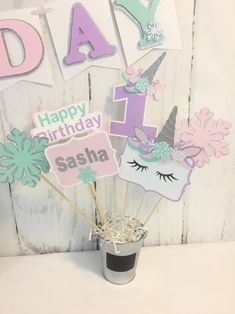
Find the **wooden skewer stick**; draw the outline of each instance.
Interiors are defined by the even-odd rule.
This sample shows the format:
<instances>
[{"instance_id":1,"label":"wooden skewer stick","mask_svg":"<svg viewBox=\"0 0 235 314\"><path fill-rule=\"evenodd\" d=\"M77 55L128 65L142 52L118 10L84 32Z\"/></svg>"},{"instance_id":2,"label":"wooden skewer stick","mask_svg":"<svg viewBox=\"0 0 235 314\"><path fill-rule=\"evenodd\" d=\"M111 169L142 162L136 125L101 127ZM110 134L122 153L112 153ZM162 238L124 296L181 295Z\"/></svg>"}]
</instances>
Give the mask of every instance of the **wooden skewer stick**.
<instances>
[{"instance_id":1,"label":"wooden skewer stick","mask_svg":"<svg viewBox=\"0 0 235 314\"><path fill-rule=\"evenodd\" d=\"M49 180L43 175L41 173L41 178L52 188L70 205L74 210L78 211L85 221L89 224L95 229L98 231L101 231L101 229L93 223L93 221L76 205L60 190Z\"/></svg>"},{"instance_id":2,"label":"wooden skewer stick","mask_svg":"<svg viewBox=\"0 0 235 314\"><path fill-rule=\"evenodd\" d=\"M125 199L123 212L123 216L127 215L126 214L127 206L128 193L129 189L129 183L127 182L125 194Z\"/></svg>"},{"instance_id":3,"label":"wooden skewer stick","mask_svg":"<svg viewBox=\"0 0 235 314\"><path fill-rule=\"evenodd\" d=\"M92 183L89 183L89 189L94 201L96 205L96 208L98 213L99 219L102 225L105 223L105 217L104 212L100 205L100 203L98 199L97 194Z\"/></svg>"},{"instance_id":4,"label":"wooden skewer stick","mask_svg":"<svg viewBox=\"0 0 235 314\"><path fill-rule=\"evenodd\" d=\"M144 223L144 227L145 226L153 214L154 212L157 208L163 198L162 196L158 201L156 205L155 205L146 219Z\"/></svg>"},{"instance_id":5,"label":"wooden skewer stick","mask_svg":"<svg viewBox=\"0 0 235 314\"><path fill-rule=\"evenodd\" d=\"M146 196L147 194L145 191L142 197L141 201L138 208L135 218L137 220L139 216L141 210Z\"/></svg>"}]
</instances>

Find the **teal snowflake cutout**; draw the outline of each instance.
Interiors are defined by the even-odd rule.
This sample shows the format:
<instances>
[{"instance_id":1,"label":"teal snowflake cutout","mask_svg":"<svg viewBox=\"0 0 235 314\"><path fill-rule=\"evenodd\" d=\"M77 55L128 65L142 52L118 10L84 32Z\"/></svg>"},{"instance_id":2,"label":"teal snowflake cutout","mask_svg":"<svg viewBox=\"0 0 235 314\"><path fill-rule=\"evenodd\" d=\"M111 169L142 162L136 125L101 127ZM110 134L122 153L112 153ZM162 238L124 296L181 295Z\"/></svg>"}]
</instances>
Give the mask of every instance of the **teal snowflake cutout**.
<instances>
[{"instance_id":1,"label":"teal snowflake cutout","mask_svg":"<svg viewBox=\"0 0 235 314\"><path fill-rule=\"evenodd\" d=\"M172 150L170 146L165 142L159 142L161 143L156 143L152 145L152 153L155 159L158 160L167 160L171 158L172 156Z\"/></svg>"},{"instance_id":2,"label":"teal snowflake cutout","mask_svg":"<svg viewBox=\"0 0 235 314\"><path fill-rule=\"evenodd\" d=\"M150 84L148 80L148 78L143 78L141 76L135 84L135 88L137 91L138 92L145 93L150 86Z\"/></svg>"},{"instance_id":3,"label":"teal snowflake cutout","mask_svg":"<svg viewBox=\"0 0 235 314\"><path fill-rule=\"evenodd\" d=\"M87 166L87 167L79 169L79 176L78 176L82 181L83 183L88 184L88 183L95 182L96 180L96 172L89 166Z\"/></svg>"},{"instance_id":4,"label":"teal snowflake cutout","mask_svg":"<svg viewBox=\"0 0 235 314\"><path fill-rule=\"evenodd\" d=\"M145 31L147 40L155 42L156 44L160 44L162 43L164 38L163 33L159 28L159 26L155 21L153 22L148 24L147 29Z\"/></svg>"},{"instance_id":5,"label":"teal snowflake cutout","mask_svg":"<svg viewBox=\"0 0 235 314\"><path fill-rule=\"evenodd\" d=\"M20 180L23 185L26 185L32 188L40 181L40 176L41 172L48 173L50 168L49 164L45 156L44 152L48 143L48 139L44 138L35 137L32 139L28 137L26 133L21 131L17 129L13 129L7 137L9 141L4 144L0 144L0 182L7 183L5 182L11 183L15 180Z\"/></svg>"}]
</instances>

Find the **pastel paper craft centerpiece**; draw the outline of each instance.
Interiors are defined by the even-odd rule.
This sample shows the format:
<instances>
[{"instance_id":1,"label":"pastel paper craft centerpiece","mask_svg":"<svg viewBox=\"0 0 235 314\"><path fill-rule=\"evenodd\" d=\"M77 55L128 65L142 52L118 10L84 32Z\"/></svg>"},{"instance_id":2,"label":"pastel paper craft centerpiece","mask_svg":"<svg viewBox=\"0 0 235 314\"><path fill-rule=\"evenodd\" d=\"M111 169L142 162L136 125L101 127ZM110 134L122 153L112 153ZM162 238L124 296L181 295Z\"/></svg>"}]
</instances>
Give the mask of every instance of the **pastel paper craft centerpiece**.
<instances>
[{"instance_id":1,"label":"pastel paper craft centerpiece","mask_svg":"<svg viewBox=\"0 0 235 314\"><path fill-rule=\"evenodd\" d=\"M55 174L59 184L64 187L73 186L82 182L87 183L96 181L96 178L110 176L118 173L119 168L115 156L115 152L112 148L107 134L101 131L81 138L71 138L67 143L55 145L48 148L45 152L51 167L51 171Z\"/></svg>"},{"instance_id":2,"label":"pastel paper craft centerpiece","mask_svg":"<svg viewBox=\"0 0 235 314\"><path fill-rule=\"evenodd\" d=\"M188 146L183 148L174 144L175 122L176 124L177 107L174 107L170 115L158 136L154 139L150 139L142 130L138 129L135 130L135 137L127 139L124 151L121 157L121 161L119 175L124 180L135 183L141 186L147 191L153 191L168 199L175 201L180 200L186 186L190 184L190 177L195 164L192 158L201 152L201 147Z\"/></svg>"}]
</instances>

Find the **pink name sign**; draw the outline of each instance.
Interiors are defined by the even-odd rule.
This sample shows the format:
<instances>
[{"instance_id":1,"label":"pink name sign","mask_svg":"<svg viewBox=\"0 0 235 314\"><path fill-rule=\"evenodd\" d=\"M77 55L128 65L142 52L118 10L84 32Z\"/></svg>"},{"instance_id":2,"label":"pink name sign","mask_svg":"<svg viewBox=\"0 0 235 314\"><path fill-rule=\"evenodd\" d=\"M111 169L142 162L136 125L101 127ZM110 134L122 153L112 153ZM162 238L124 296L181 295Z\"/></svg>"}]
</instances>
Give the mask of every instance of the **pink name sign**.
<instances>
[{"instance_id":1,"label":"pink name sign","mask_svg":"<svg viewBox=\"0 0 235 314\"><path fill-rule=\"evenodd\" d=\"M115 151L111 146L108 136L105 132L100 131L82 138L73 138L69 140L69 142L62 144L54 145L48 148L45 153L51 167L51 171L55 174L59 184L64 187L74 186L82 182L79 174L82 169L89 168L96 174L96 178L110 176L118 173L119 167L115 155Z\"/></svg>"}]
</instances>

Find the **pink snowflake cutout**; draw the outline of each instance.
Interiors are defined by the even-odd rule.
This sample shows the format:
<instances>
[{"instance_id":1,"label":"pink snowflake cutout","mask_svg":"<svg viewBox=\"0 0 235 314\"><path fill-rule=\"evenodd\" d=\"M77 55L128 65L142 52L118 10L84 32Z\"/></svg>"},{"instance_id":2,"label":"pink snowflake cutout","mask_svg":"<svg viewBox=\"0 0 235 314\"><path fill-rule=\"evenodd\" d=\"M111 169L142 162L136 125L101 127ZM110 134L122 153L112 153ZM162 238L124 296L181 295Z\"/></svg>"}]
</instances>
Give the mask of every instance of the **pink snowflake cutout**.
<instances>
[{"instance_id":1,"label":"pink snowflake cutout","mask_svg":"<svg viewBox=\"0 0 235 314\"><path fill-rule=\"evenodd\" d=\"M214 114L206 107L204 107L199 112L195 113L193 118L190 119L189 124L187 120L183 120L181 123L176 125L176 130L182 133L180 139L185 142L185 145L199 146L203 149L197 156L193 158L195 162L198 167L202 167L210 161L210 157L214 157L218 158L227 155L229 152L228 143L224 141L225 136L229 134L229 130L231 126L231 123L227 121L221 119L217 120L213 119Z\"/></svg>"}]
</instances>

